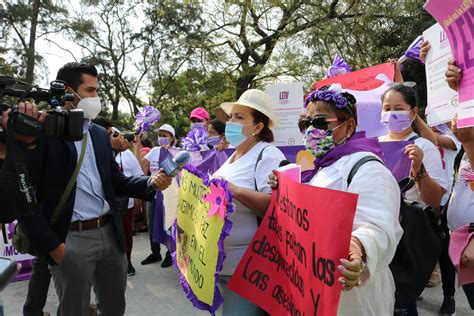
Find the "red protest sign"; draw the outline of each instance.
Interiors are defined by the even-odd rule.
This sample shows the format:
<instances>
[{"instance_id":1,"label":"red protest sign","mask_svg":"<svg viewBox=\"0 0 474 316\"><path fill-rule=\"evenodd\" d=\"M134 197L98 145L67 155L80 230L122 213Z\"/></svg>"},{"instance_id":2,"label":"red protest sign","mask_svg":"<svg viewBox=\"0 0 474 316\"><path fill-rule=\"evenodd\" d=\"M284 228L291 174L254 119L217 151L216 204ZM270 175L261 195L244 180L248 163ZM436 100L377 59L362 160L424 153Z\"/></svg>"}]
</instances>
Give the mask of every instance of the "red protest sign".
<instances>
[{"instance_id":1,"label":"red protest sign","mask_svg":"<svg viewBox=\"0 0 474 316\"><path fill-rule=\"evenodd\" d=\"M339 258L347 258L358 195L296 183L279 174L279 189L273 192L270 206L258 230L229 282L228 287L250 301L273 315L336 315L342 286L337 280L341 275L337 267L340 263Z\"/></svg>"},{"instance_id":2,"label":"red protest sign","mask_svg":"<svg viewBox=\"0 0 474 316\"><path fill-rule=\"evenodd\" d=\"M386 63L359 70L342 75L322 80L315 83L315 88L318 89L323 86L338 83L345 89L366 91L367 90L372 90L380 86L384 83L382 80L376 79L376 75L383 74L389 79L393 81L394 77L395 69L393 64L389 63Z\"/></svg>"}]
</instances>

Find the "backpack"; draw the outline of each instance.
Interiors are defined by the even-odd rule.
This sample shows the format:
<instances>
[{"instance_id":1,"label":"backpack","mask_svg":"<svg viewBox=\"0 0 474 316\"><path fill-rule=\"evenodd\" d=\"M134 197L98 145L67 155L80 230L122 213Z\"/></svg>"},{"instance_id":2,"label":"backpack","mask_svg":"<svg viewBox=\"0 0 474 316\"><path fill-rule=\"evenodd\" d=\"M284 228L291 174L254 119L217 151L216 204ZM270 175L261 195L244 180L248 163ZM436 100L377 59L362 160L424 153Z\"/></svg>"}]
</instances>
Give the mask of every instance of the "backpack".
<instances>
[{"instance_id":1,"label":"backpack","mask_svg":"<svg viewBox=\"0 0 474 316\"><path fill-rule=\"evenodd\" d=\"M441 254L442 246L441 233L439 225L439 214L434 208L405 200L402 195L399 220L404 232L396 250L395 256L389 266L392 272L395 282L397 291L414 300L416 300L423 291ZM372 156L368 156L359 160L352 169L348 177L348 187L351 182L353 177L361 166L367 162L374 161L382 162L378 159ZM402 194L415 185L412 180L408 178L399 183Z\"/></svg>"}]
</instances>

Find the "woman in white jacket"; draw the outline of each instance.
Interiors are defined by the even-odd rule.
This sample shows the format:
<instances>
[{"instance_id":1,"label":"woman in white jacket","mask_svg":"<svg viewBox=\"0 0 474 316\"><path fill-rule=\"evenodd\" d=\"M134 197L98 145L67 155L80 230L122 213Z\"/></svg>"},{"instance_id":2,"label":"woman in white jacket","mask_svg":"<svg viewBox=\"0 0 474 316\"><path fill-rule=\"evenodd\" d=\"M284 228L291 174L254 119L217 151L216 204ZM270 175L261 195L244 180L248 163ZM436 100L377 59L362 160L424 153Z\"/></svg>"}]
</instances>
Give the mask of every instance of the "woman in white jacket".
<instances>
[{"instance_id":1,"label":"woman in white jacket","mask_svg":"<svg viewBox=\"0 0 474 316\"><path fill-rule=\"evenodd\" d=\"M389 266L403 231L399 223L400 192L396 181L388 169L381 163L383 156L377 139L366 139L364 133L355 133L357 121L355 105L356 100L351 94L344 92L338 87L330 86L311 92L305 101L306 117L299 122L300 129L304 135L304 142L307 149L316 157L314 171L302 173L302 181L315 186L354 193L359 195L352 233L348 258L341 258L341 264L338 268L343 276L338 281L344 285L338 309L338 315L364 316L373 315L393 315L395 286ZM360 167L348 185L348 177L353 167L363 158L369 156L381 161L368 161ZM272 174L269 181L272 186L276 186L276 179Z\"/></svg>"}]
</instances>

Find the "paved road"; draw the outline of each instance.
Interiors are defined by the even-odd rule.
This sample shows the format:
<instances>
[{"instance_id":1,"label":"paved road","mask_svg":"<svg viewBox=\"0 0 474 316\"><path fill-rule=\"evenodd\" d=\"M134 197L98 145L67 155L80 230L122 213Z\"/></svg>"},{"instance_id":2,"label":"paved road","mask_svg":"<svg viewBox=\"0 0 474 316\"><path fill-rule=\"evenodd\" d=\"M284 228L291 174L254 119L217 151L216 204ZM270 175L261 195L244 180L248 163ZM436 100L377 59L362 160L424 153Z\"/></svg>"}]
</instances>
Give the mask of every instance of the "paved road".
<instances>
[{"instance_id":1,"label":"paved road","mask_svg":"<svg viewBox=\"0 0 474 316\"><path fill-rule=\"evenodd\" d=\"M142 316L151 315L209 315L207 313L196 310L187 300L180 287L176 271L172 267L164 269L160 267L158 263L145 266L140 265L140 261L148 255L148 239L146 234L138 234L134 239L133 262L137 272L136 276L129 277L126 294L127 300L127 315L138 315ZM5 305L5 315L21 315L22 305L24 301L27 289L27 281L11 284L0 296ZM442 300L442 294L441 285L431 289L426 289L423 295L423 300L419 302L419 312L421 316L436 315ZM463 292L459 290L456 294L458 316L474 315L474 312L470 311L468 304ZM51 286L45 310L54 315L57 305L57 299L52 285Z\"/></svg>"}]
</instances>

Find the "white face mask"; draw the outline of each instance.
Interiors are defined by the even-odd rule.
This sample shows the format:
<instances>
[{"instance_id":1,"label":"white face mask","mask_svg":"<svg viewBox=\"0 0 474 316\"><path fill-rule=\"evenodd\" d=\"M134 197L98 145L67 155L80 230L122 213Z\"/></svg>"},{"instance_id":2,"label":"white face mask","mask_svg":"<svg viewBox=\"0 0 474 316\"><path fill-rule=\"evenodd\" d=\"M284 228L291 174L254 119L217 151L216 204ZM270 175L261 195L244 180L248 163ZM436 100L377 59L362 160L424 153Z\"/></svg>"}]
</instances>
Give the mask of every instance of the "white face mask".
<instances>
[{"instance_id":1,"label":"white face mask","mask_svg":"<svg viewBox=\"0 0 474 316\"><path fill-rule=\"evenodd\" d=\"M76 107L78 109L82 109L84 113L84 118L92 120L95 119L100 112L101 110L101 101L99 97L87 97L80 100Z\"/></svg>"}]
</instances>

